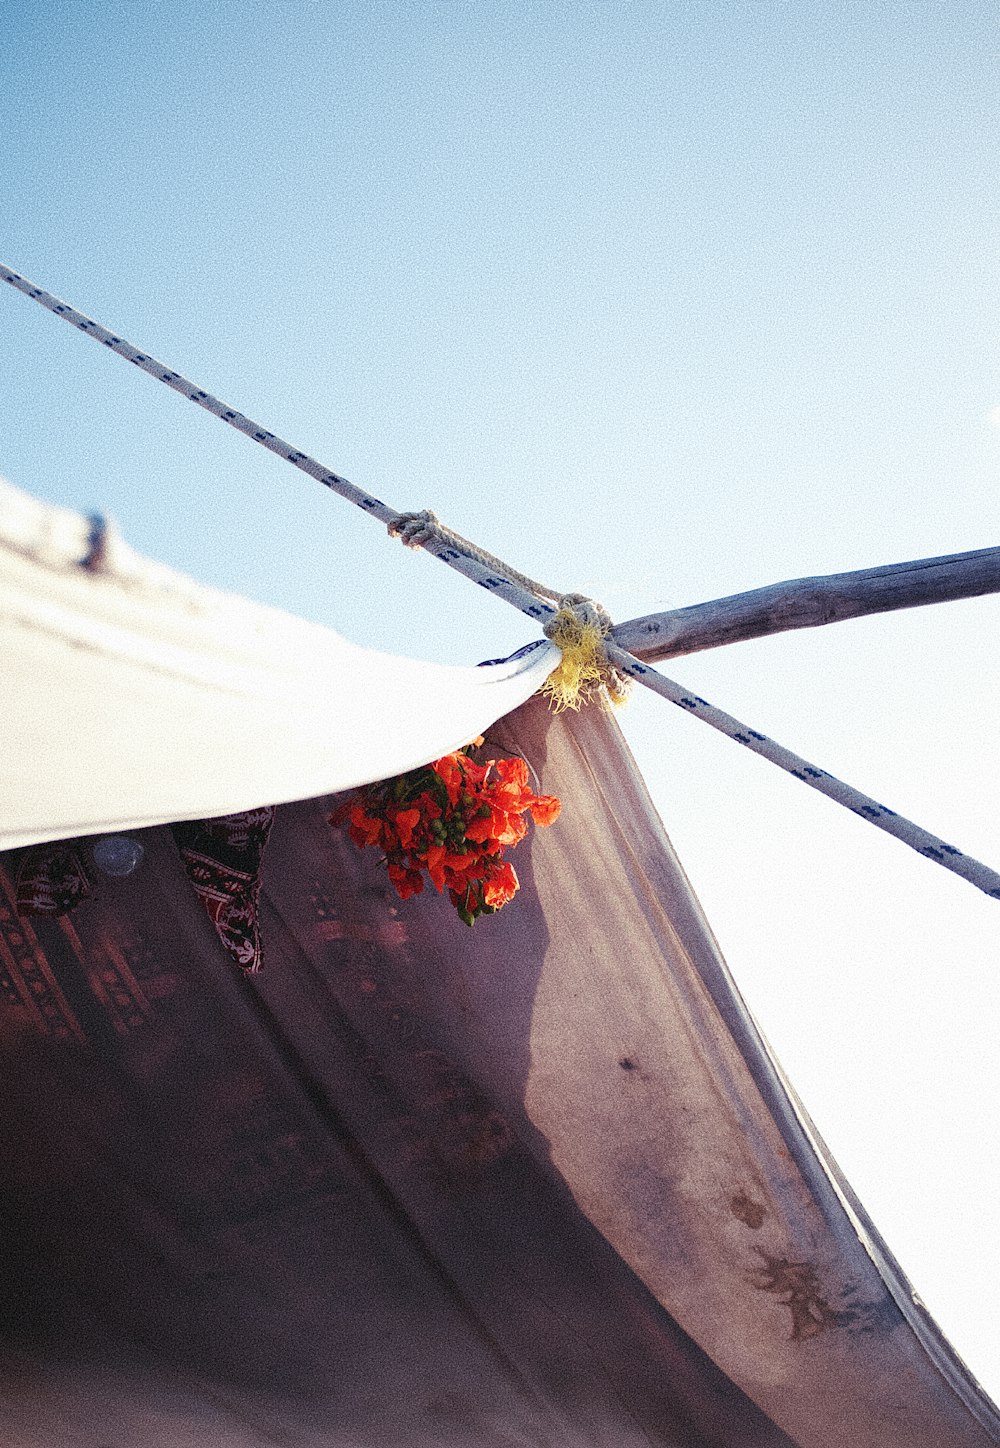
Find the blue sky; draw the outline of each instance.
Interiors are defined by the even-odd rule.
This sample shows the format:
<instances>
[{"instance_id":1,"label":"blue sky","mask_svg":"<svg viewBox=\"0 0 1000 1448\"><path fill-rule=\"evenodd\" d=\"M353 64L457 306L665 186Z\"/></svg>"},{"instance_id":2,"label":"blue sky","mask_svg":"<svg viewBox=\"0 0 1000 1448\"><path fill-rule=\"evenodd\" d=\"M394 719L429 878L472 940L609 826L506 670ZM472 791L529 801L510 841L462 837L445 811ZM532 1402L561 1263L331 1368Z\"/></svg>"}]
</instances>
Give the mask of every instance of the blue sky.
<instances>
[{"instance_id":1,"label":"blue sky","mask_svg":"<svg viewBox=\"0 0 1000 1448\"><path fill-rule=\"evenodd\" d=\"M553 586L592 592L620 618L794 577L982 547L996 542L1000 456L998 27L993 4L456 3L41 3L10 7L0 65L3 259L398 508L432 507L445 521ZM998 968L996 905L656 700L640 699L621 719L736 976L817 1122L922 1294L993 1394L1000 1394L1000 1336L989 1306L1000 1290L995 1224ZM532 635L520 617L424 557L411 555L322 489L6 290L0 298L0 472L17 485L63 504L111 512L133 545L198 577L318 619L379 648L466 663L508 651ZM997 867L996 601L981 600L766 640L676 662L675 673L699 692Z\"/></svg>"}]
</instances>

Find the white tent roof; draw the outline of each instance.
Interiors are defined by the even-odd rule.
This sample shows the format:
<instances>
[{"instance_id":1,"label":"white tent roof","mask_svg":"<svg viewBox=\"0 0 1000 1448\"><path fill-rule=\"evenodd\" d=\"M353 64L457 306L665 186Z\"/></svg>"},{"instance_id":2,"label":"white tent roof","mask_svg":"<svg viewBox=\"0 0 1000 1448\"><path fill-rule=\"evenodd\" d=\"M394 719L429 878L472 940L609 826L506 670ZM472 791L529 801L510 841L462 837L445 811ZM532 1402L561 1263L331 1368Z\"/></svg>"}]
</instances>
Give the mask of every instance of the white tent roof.
<instances>
[{"instance_id":1,"label":"white tent roof","mask_svg":"<svg viewBox=\"0 0 1000 1448\"><path fill-rule=\"evenodd\" d=\"M214 817L259 805L316 796L401 772L462 745L535 692L559 656L544 640L517 660L483 667L451 667L389 656L353 645L329 629L199 585L136 554L112 534L95 550L92 523L69 510L46 506L0 481L0 655L4 661L0 720L0 848L185 819Z\"/></svg>"}]
</instances>

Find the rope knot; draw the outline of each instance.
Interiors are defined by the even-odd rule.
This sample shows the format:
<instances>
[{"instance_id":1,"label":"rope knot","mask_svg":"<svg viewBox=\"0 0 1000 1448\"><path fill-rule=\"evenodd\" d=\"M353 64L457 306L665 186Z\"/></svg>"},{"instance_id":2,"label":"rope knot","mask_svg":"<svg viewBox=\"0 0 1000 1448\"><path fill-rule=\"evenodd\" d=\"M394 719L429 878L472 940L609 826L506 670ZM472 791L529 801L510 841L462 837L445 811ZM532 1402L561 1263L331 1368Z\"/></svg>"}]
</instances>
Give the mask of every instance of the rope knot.
<instances>
[{"instance_id":1,"label":"rope knot","mask_svg":"<svg viewBox=\"0 0 1000 1448\"><path fill-rule=\"evenodd\" d=\"M553 712L580 708L581 704L596 701L605 709L622 704L628 696L632 680L609 660L604 642L612 627L611 617L601 604L580 594L567 594L560 597L557 611L544 626L543 632L562 652L560 662L544 683L541 692L548 697Z\"/></svg>"},{"instance_id":2,"label":"rope knot","mask_svg":"<svg viewBox=\"0 0 1000 1448\"><path fill-rule=\"evenodd\" d=\"M389 536L399 537L406 547L423 547L436 541L446 542L497 575L536 597L557 603L557 610L544 626L544 633L561 651L561 660L541 688L554 712L580 708L581 704L596 701L605 709L625 702L633 681L609 660L604 641L614 625L605 607L581 593L559 594L535 581L442 524L431 510L399 513L388 525Z\"/></svg>"},{"instance_id":3,"label":"rope knot","mask_svg":"<svg viewBox=\"0 0 1000 1448\"><path fill-rule=\"evenodd\" d=\"M386 526L391 537L399 537L405 546L411 548L423 547L430 541L444 537L446 532L434 513L428 509L417 512L404 512Z\"/></svg>"}]
</instances>

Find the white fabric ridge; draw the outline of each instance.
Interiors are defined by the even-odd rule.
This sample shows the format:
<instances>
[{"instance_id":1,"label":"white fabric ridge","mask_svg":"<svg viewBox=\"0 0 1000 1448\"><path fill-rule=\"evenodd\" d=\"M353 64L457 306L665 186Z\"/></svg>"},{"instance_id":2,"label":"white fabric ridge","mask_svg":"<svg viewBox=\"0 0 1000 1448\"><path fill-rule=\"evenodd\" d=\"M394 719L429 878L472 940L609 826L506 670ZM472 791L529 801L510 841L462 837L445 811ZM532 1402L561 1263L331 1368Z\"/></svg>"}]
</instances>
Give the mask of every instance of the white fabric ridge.
<instances>
[{"instance_id":1,"label":"white fabric ridge","mask_svg":"<svg viewBox=\"0 0 1000 1448\"><path fill-rule=\"evenodd\" d=\"M535 693L559 659L558 649L545 641L522 658L483 667L454 667L396 657L358 647L330 630L268 607L208 588L140 556L112 535L93 571L82 564L91 550L91 522L73 512L41 503L0 480L0 850L78 835L123 831L183 819L215 817L266 804L320 796L400 773L461 746Z\"/></svg>"}]
</instances>

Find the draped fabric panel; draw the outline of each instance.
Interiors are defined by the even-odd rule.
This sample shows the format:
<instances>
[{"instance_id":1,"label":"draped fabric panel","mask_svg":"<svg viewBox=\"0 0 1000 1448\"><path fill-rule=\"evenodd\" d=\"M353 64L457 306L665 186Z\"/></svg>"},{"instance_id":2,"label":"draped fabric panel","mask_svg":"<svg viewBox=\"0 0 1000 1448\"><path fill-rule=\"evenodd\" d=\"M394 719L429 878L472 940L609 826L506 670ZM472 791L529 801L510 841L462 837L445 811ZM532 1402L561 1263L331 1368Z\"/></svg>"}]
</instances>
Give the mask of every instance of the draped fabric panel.
<instances>
[{"instance_id":1,"label":"draped fabric panel","mask_svg":"<svg viewBox=\"0 0 1000 1448\"><path fill-rule=\"evenodd\" d=\"M508 907L469 930L433 891L401 903L371 850L361 852L327 822L334 798L280 806L263 859L259 922L267 968L252 978L239 973L192 890L170 831L144 830L145 859L133 877L95 880L94 892L65 917L19 919L12 904L17 853L0 858L0 1109L8 1166L3 1198L0 1440L28 1448L263 1444L576 1448L981 1448L1000 1441L997 1413L914 1302L907 1282L830 1167L745 1011L616 726L598 713L554 719L534 700L486 732L491 744L524 755L563 804L562 818L514 852L523 888Z\"/></svg>"},{"instance_id":2,"label":"draped fabric panel","mask_svg":"<svg viewBox=\"0 0 1000 1448\"><path fill-rule=\"evenodd\" d=\"M450 667L392 657L352 645L330 630L201 586L138 555L91 520L41 503L0 482L0 848L189 819L206 818L338 790L412 768L465 743L535 692L558 660L558 650L542 640L514 661L479 668Z\"/></svg>"}]
</instances>

